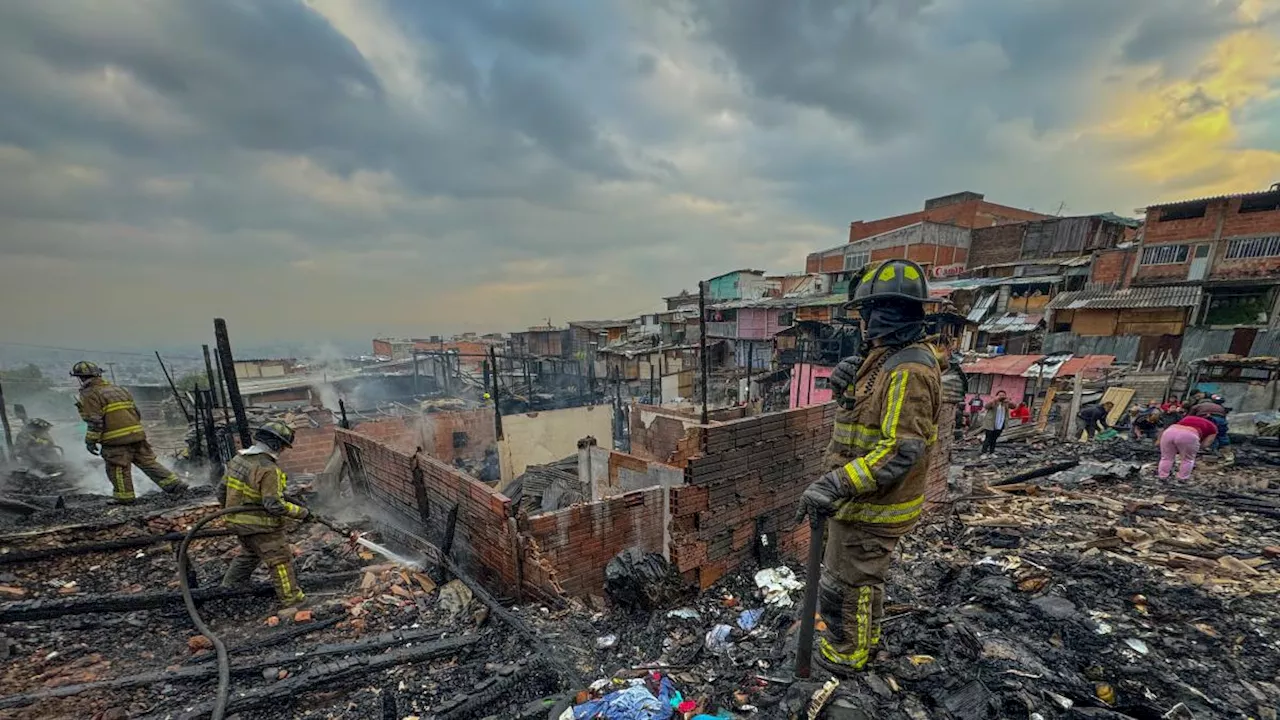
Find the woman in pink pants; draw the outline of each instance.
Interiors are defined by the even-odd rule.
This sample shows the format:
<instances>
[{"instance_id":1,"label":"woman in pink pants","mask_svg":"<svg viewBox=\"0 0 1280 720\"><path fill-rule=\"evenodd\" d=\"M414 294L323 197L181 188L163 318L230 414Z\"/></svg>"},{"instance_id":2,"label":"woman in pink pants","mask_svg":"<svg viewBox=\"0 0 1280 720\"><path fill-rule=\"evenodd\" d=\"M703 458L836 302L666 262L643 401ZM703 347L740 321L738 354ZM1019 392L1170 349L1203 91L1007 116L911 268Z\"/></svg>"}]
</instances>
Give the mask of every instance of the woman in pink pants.
<instances>
[{"instance_id":1,"label":"woman in pink pants","mask_svg":"<svg viewBox=\"0 0 1280 720\"><path fill-rule=\"evenodd\" d=\"M1188 416L1164 430L1159 439L1161 457L1158 467L1158 475L1160 479L1167 479L1171 473L1176 457L1180 458L1178 479L1185 480L1190 479L1198 451L1211 445L1216 437L1217 427L1211 420L1197 416Z\"/></svg>"}]
</instances>

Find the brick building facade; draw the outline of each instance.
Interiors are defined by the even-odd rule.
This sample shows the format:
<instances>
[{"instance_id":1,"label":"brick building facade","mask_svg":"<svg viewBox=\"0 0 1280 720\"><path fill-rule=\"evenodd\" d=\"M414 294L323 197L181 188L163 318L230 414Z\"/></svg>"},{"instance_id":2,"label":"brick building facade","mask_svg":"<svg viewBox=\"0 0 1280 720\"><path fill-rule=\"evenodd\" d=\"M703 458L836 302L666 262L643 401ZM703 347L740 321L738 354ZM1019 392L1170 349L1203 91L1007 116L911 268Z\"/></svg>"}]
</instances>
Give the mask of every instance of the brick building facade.
<instances>
[{"instance_id":1,"label":"brick building facade","mask_svg":"<svg viewBox=\"0 0 1280 720\"><path fill-rule=\"evenodd\" d=\"M1049 217L1036 212L988 202L981 193L965 191L926 200L921 211L869 221L854 220L850 225L849 238L850 243L921 222L947 224L970 229L988 227Z\"/></svg>"},{"instance_id":2,"label":"brick building facade","mask_svg":"<svg viewBox=\"0 0 1280 720\"><path fill-rule=\"evenodd\" d=\"M1146 209L1146 225L1130 280L1133 285L1199 284L1205 289L1205 300L1195 319L1196 324L1223 326L1276 326L1280 305L1280 183L1264 191L1152 205Z\"/></svg>"}]
</instances>

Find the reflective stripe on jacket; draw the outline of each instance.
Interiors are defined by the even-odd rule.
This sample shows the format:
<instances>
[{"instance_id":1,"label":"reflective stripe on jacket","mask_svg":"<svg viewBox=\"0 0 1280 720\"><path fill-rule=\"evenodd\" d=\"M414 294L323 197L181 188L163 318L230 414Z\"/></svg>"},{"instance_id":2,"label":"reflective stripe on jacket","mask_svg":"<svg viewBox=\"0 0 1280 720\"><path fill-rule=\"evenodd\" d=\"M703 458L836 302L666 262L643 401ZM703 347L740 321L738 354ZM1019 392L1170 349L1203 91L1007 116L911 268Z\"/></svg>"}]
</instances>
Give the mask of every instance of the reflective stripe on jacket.
<instances>
[{"instance_id":1,"label":"reflective stripe on jacket","mask_svg":"<svg viewBox=\"0 0 1280 720\"><path fill-rule=\"evenodd\" d=\"M931 345L922 342L899 348L880 347L872 350L861 367L856 382L845 389L846 397L853 396L853 411L839 405L826 459L828 469L843 468L856 495L837 509L835 520L862 524L882 535L904 534L917 521L923 508L928 465L927 447L937 440L937 420L941 407L941 370Z\"/></svg>"},{"instance_id":2,"label":"reflective stripe on jacket","mask_svg":"<svg viewBox=\"0 0 1280 720\"><path fill-rule=\"evenodd\" d=\"M86 443L97 443L103 445L125 445L140 442L146 439L140 416L132 396L128 390L97 379L80 390L77 406L81 417L87 426L85 438Z\"/></svg>"},{"instance_id":3,"label":"reflective stripe on jacket","mask_svg":"<svg viewBox=\"0 0 1280 720\"><path fill-rule=\"evenodd\" d=\"M241 534L275 531L281 528L285 518L301 519L306 516L306 509L284 499L287 477L271 456L265 453L241 453L227 463L222 483L225 490L224 507L247 505L263 507L266 512L237 513L226 516L227 526Z\"/></svg>"}]
</instances>

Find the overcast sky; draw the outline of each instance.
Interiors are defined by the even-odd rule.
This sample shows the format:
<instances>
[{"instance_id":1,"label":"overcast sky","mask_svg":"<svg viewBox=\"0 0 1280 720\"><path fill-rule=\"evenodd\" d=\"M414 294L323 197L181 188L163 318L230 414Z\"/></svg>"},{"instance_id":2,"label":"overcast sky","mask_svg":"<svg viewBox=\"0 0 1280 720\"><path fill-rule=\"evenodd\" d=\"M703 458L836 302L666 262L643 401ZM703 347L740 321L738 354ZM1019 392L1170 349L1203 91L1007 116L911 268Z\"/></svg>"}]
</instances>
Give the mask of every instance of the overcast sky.
<instances>
[{"instance_id":1,"label":"overcast sky","mask_svg":"<svg viewBox=\"0 0 1280 720\"><path fill-rule=\"evenodd\" d=\"M736 266L800 272L805 253L844 242L849 221L913 211L929 196L971 189L996 202L1067 214L1110 210L1128 214L1151 201L1263 188L1280 179L1280 0L111 0L10 0L0 10L0 341L106 347L207 342L211 317L224 316L243 343L518 329L536 322L632 315L656 308L659 297Z\"/></svg>"}]
</instances>

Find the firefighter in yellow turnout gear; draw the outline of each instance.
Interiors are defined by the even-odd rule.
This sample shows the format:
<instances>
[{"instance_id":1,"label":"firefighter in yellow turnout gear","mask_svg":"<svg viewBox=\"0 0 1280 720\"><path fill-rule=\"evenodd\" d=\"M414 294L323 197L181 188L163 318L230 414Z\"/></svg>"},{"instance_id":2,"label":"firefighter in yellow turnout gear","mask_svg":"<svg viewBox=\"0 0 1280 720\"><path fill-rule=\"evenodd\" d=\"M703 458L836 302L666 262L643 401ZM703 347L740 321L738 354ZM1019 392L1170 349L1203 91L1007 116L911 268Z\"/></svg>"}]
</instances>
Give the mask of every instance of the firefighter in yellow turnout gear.
<instances>
[{"instance_id":1,"label":"firefighter in yellow turnout gear","mask_svg":"<svg viewBox=\"0 0 1280 720\"><path fill-rule=\"evenodd\" d=\"M303 607L305 596L297 582L293 564L293 551L285 536L286 520L304 521L309 517L308 509L284 499L287 477L277 464L280 453L293 445L294 431L284 423L272 421L260 427L254 434L254 444L227 463L221 490L224 494L224 507L261 506L265 512L237 513L226 516L226 525L237 534L241 546L240 553L231 563L223 579L223 586L246 584L259 564L265 564L281 606L285 608Z\"/></svg>"},{"instance_id":2,"label":"firefighter in yellow turnout gear","mask_svg":"<svg viewBox=\"0 0 1280 720\"><path fill-rule=\"evenodd\" d=\"M879 642L884 600L884 584L898 540L916 524L924 507L929 447L937 440L937 420L943 404L942 373L933 346L925 341L923 301L929 297L923 269L908 260L889 260L865 269L850 290L850 303L858 309L865 340L865 358L846 358L831 375L839 407L825 460L829 472L806 489L797 518L810 513L828 516L826 544L819 587L819 612L826 627L818 638L818 663L833 673L846 674L863 669Z\"/></svg>"},{"instance_id":3,"label":"firefighter in yellow turnout gear","mask_svg":"<svg viewBox=\"0 0 1280 720\"><path fill-rule=\"evenodd\" d=\"M87 451L94 455L101 455L105 463L108 478L113 488L113 502L130 503L136 499L132 478L132 466L136 465L163 490L169 493L180 492L186 487L175 473L160 463L148 441L132 395L124 388L110 384L101 377L102 370L93 363L82 361L74 365L70 374L78 379L81 385L77 402L78 411L87 428L84 440Z\"/></svg>"},{"instance_id":4,"label":"firefighter in yellow turnout gear","mask_svg":"<svg viewBox=\"0 0 1280 720\"><path fill-rule=\"evenodd\" d=\"M34 418L27 421L14 440L14 453L17 460L44 472L54 472L62 467L62 456L61 451L50 434L51 423L41 418Z\"/></svg>"}]
</instances>

